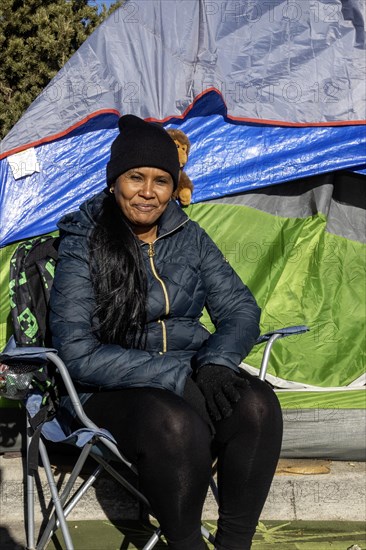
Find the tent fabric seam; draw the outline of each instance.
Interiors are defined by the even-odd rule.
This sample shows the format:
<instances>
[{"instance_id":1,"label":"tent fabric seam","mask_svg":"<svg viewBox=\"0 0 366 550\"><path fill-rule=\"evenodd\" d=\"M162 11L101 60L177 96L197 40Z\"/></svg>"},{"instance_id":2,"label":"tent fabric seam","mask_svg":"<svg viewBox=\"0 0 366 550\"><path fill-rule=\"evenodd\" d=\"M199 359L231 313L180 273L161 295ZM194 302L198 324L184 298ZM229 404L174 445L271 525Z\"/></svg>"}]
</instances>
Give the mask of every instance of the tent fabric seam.
<instances>
[{"instance_id":1,"label":"tent fabric seam","mask_svg":"<svg viewBox=\"0 0 366 550\"><path fill-rule=\"evenodd\" d=\"M275 391L287 392L291 391L298 392L322 392L355 391L366 390L364 375L362 375L348 384L347 386L317 386L294 381L292 380L288 380L272 375L269 372L266 377L268 382L275 386ZM258 375L259 369L245 363L241 363L241 368L253 375ZM280 388L279 383L284 386Z\"/></svg>"},{"instance_id":2,"label":"tent fabric seam","mask_svg":"<svg viewBox=\"0 0 366 550\"><path fill-rule=\"evenodd\" d=\"M243 204L239 208L247 208L252 210L261 212L262 213L284 221L289 220L304 220L313 219L320 215L325 218L325 224L324 231L330 235L336 236L337 238L347 240L345 241L360 244L365 244L364 242L354 239L352 239L343 235L339 235L329 230L327 225L328 219L327 214L320 211L314 214L307 216L292 216L290 215L286 217L276 214L271 213L267 211L251 205ZM239 205L237 204L231 204L227 202L221 201L221 197L217 199L209 199L206 201L200 201L196 203L191 203L197 205L208 205L223 204L227 207L239 207ZM277 183L274 185L281 185L281 183ZM253 191L249 191L248 193L253 193ZM224 197L230 197L229 194ZM358 210L363 211L363 209L361 208ZM235 193L232 195L236 195L239 193ZM297 181L295 180L287 180L290 181Z\"/></svg>"}]
</instances>

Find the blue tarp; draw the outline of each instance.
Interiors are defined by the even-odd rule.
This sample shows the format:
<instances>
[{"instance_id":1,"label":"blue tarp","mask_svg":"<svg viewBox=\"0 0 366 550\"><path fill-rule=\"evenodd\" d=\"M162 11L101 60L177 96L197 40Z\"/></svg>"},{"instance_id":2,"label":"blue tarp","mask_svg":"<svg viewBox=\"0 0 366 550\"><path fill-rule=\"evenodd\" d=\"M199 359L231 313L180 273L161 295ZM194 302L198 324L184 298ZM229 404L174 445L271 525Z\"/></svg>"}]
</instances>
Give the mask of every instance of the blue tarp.
<instances>
[{"instance_id":1,"label":"blue tarp","mask_svg":"<svg viewBox=\"0 0 366 550\"><path fill-rule=\"evenodd\" d=\"M162 121L168 127L179 127L189 135L192 146L187 172L195 185L193 201L197 202L276 184L311 175L346 169L366 173L365 95L365 29L361 0L333 0L295 3L283 0L230 2L142 0L128 1L97 29L39 96L2 142L0 168L0 246L53 230L58 219L105 186L105 169L111 142L116 135L118 115L129 112L150 119ZM25 162L9 154L34 146L37 165L33 174L15 179L11 167Z\"/></svg>"}]
</instances>

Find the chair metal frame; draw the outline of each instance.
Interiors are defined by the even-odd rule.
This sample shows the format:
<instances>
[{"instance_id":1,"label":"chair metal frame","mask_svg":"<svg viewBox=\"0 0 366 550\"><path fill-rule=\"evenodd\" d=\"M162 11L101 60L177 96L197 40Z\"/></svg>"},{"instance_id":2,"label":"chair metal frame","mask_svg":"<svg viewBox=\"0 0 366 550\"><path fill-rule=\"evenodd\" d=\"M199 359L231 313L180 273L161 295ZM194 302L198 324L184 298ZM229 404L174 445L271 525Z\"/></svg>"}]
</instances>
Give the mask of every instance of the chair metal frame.
<instances>
[{"instance_id":1,"label":"chair metal frame","mask_svg":"<svg viewBox=\"0 0 366 550\"><path fill-rule=\"evenodd\" d=\"M100 434L100 428L93 423L86 415L65 364L55 352L46 352L47 360L57 369L61 376L66 389L73 403L76 415L82 426L99 433L83 446L64 489L59 493L51 465L46 446L41 436L39 444L39 452L50 490L53 507L46 519L47 523L41 534L37 543L35 539L35 482L34 477L28 468L28 452L31 439L28 420L27 423L27 477L26 482L27 550L43 550L54 533L60 527L66 546L67 550L75 550L67 523L67 517L81 499L98 478L102 472L106 471L143 504L153 516L153 512L146 497L119 473L110 463L111 458L125 465L138 476L136 468L120 452L115 443ZM295 334L303 333L309 330L307 326L295 326L274 331L263 335L257 340L257 344L267 342L264 352L259 374L259 378L264 381L273 344L277 340ZM74 485L89 455L99 464L93 472L70 497ZM142 550L152 550L163 534L159 526L145 545ZM214 536L202 525L202 534L209 542L214 543ZM218 492L216 484L212 475L210 487L218 504ZM105 450L105 455L93 452L97 443L102 445Z\"/></svg>"}]
</instances>

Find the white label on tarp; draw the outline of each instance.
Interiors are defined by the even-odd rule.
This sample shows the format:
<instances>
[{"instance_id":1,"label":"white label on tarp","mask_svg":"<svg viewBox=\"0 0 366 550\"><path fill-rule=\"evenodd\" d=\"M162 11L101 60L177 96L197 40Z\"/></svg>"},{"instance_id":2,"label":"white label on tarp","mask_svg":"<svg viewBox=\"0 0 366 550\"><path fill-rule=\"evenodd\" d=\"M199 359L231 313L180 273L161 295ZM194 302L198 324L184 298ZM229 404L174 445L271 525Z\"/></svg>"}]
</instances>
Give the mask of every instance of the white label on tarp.
<instances>
[{"instance_id":1,"label":"white label on tarp","mask_svg":"<svg viewBox=\"0 0 366 550\"><path fill-rule=\"evenodd\" d=\"M14 177L16 180L21 178L27 176L31 175L36 172L40 172L39 162L37 160L36 153L34 148L30 148L28 149L7 157L9 163Z\"/></svg>"}]
</instances>

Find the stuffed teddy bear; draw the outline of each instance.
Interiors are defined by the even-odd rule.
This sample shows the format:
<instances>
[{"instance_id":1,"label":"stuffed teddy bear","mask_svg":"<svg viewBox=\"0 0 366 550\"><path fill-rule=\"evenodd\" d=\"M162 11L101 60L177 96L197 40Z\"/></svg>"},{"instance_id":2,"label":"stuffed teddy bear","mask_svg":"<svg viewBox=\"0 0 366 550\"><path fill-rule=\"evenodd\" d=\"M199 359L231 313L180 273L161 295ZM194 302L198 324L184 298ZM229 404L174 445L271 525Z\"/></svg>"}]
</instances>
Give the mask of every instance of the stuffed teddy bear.
<instances>
[{"instance_id":1,"label":"stuffed teddy bear","mask_svg":"<svg viewBox=\"0 0 366 550\"><path fill-rule=\"evenodd\" d=\"M174 199L178 199L182 206L187 206L191 203L191 198L194 187L192 182L183 169L187 162L190 149L190 142L187 136L183 131L176 129L168 129L167 131L177 145L180 165L180 174L177 188L174 192L172 196Z\"/></svg>"}]
</instances>

